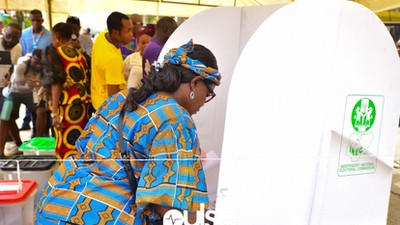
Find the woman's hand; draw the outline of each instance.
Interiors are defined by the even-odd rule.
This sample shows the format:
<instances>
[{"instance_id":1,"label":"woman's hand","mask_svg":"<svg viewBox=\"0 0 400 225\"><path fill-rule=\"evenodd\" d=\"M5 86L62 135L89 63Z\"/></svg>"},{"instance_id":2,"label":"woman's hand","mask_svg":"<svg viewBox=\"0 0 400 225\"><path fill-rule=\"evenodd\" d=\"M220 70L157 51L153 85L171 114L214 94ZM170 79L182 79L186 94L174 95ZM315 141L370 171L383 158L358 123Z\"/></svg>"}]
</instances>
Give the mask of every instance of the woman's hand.
<instances>
[{"instance_id":1,"label":"woman's hand","mask_svg":"<svg viewBox=\"0 0 400 225\"><path fill-rule=\"evenodd\" d=\"M79 40L77 39L71 39L69 42L70 46L78 50L82 48L82 47Z\"/></svg>"},{"instance_id":2,"label":"woman's hand","mask_svg":"<svg viewBox=\"0 0 400 225\"><path fill-rule=\"evenodd\" d=\"M57 114L55 115L54 116L52 120L53 120L53 125L54 129L59 130L57 131L62 131L65 127L63 123L62 122L63 117Z\"/></svg>"},{"instance_id":3,"label":"woman's hand","mask_svg":"<svg viewBox=\"0 0 400 225\"><path fill-rule=\"evenodd\" d=\"M9 86L11 82L10 81L10 74L8 73L6 73L1 80L0 85L4 87Z\"/></svg>"},{"instance_id":4,"label":"woman's hand","mask_svg":"<svg viewBox=\"0 0 400 225\"><path fill-rule=\"evenodd\" d=\"M2 80L1 85L1 86L5 87L10 85L11 84L10 80Z\"/></svg>"},{"instance_id":5,"label":"woman's hand","mask_svg":"<svg viewBox=\"0 0 400 225\"><path fill-rule=\"evenodd\" d=\"M42 86L41 85L41 82L33 79L31 79L26 82L29 88L33 88Z\"/></svg>"}]
</instances>

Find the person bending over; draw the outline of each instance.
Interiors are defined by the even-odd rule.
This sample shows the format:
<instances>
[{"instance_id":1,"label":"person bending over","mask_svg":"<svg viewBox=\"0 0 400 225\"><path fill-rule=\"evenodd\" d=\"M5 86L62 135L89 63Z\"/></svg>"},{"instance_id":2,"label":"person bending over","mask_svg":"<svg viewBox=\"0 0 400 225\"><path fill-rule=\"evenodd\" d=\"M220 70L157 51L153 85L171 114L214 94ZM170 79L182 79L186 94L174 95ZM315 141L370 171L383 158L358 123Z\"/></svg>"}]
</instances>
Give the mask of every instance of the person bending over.
<instances>
[{"instance_id":1,"label":"person bending over","mask_svg":"<svg viewBox=\"0 0 400 225\"><path fill-rule=\"evenodd\" d=\"M124 90L112 96L102 104L90 120L76 143L80 155L64 160L39 197L35 209L35 224L149 224L148 220L156 224L169 209L187 210L191 212L201 209L201 206L208 207L208 197L205 176L201 160L201 151L195 125L192 116L198 112L203 105L215 96L213 89L220 84L221 75L217 70L217 62L212 52L205 47L190 42L176 49L172 49L165 57L163 68L153 68L149 76L143 79L143 85L138 89ZM137 183L137 191L130 187L135 179ZM127 157L121 158L121 149L125 149Z\"/></svg>"}]
</instances>

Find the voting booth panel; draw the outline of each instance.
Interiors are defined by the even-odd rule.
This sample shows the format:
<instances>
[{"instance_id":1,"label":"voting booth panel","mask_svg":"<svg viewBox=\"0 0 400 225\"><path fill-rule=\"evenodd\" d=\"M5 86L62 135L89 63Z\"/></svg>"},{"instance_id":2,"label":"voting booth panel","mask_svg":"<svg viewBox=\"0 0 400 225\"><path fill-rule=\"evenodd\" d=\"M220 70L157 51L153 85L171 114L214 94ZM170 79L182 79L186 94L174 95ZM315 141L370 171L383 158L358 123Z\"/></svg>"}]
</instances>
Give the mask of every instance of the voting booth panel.
<instances>
[{"instance_id":1,"label":"voting booth panel","mask_svg":"<svg viewBox=\"0 0 400 225\"><path fill-rule=\"evenodd\" d=\"M211 9L198 14L185 21L174 33L164 47L160 55L159 62L169 49L184 44L191 38L197 43L205 45L216 55L222 78L222 84L214 90L218 97L206 104L194 118L198 129L202 151L216 153L215 161L222 160L220 165L206 171L211 203L216 199L217 224L385 224L390 191L391 169L399 111L399 103L400 65L393 41L385 27L373 13L358 4L341 0L310 1L305 0L285 5L236 8L226 7Z\"/></svg>"},{"instance_id":2,"label":"voting booth panel","mask_svg":"<svg viewBox=\"0 0 400 225\"><path fill-rule=\"evenodd\" d=\"M220 160L223 138L226 110L226 106L231 78L238 58L247 41L262 22L278 9L285 5L277 5L254 7L223 7L207 10L193 16L180 25L167 42L163 48L158 61L162 63L164 55L172 48L175 48L185 43L192 38L194 42L205 46L213 52L217 59L219 70L222 75L221 85L214 89L217 97L202 107L199 113L193 116L197 128L202 151L212 153L207 164L216 165L206 171L208 189L212 207L216 198Z\"/></svg>"},{"instance_id":3,"label":"voting booth panel","mask_svg":"<svg viewBox=\"0 0 400 225\"><path fill-rule=\"evenodd\" d=\"M236 65L229 91L219 179L216 215L220 224L292 224L385 224L390 190L391 170L398 119L400 78L398 74L400 68L393 41L384 26L372 12L357 4L344 1L298 1L282 8L266 19L252 36L243 50ZM315 13L320 15L321 20L315 21Z\"/></svg>"},{"instance_id":4,"label":"voting booth panel","mask_svg":"<svg viewBox=\"0 0 400 225\"><path fill-rule=\"evenodd\" d=\"M238 224L308 224L314 191L319 149L323 127L320 99L323 88L317 83L322 83L326 64L326 50L314 30L316 26L309 14L312 9L302 10L299 4L289 4L276 12L263 23L249 40L237 63L229 93L218 189L220 193L217 203L217 217L225 223L227 213L236 220Z\"/></svg>"},{"instance_id":5,"label":"voting booth panel","mask_svg":"<svg viewBox=\"0 0 400 225\"><path fill-rule=\"evenodd\" d=\"M326 127L324 145L321 151L321 159L319 163L319 172L311 220L313 224L386 224L392 174L399 110L399 73L400 69L399 60L393 41L386 28L376 16L366 8L357 4L349 2L341 7L339 27L335 48L335 57L333 70L334 76L329 79L329 94L332 105L329 109L334 110L335 106L337 111L329 115L328 123ZM335 102L334 98L335 92L340 94Z\"/></svg>"}]
</instances>

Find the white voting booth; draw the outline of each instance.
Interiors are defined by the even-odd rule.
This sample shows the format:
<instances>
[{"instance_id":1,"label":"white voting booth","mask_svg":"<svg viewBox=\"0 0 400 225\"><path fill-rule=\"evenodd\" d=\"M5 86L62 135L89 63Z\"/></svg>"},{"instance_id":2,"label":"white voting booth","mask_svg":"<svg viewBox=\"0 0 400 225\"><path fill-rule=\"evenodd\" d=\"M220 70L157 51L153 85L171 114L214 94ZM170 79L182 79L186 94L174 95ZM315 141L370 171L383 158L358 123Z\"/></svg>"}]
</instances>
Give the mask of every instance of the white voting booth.
<instances>
[{"instance_id":1,"label":"white voting booth","mask_svg":"<svg viewBox=\"0 0 400 225\"><path fill-rule=\"evenodd\" d=\"M394 44L386 28L373 13L361 5L343 0L300 0L292 4L241 8L222 7L205 11L194 16L183 23L165 45L161 57L169 49L187 42L190 38L210 48L216 55L223 77L221 86L216 88L217 97L203 107L195 118L203 151L212 151L222 158L220 164L212 169L206 170L210 199L216 202L217 224L275 224L289 225L310 224L316 225L337 224L386 224L400 99L400 64Z\"/></svg>"},{"instance_id":2,"label":"white voting booth","mask_svg":"<svg viewBox=\"0 0 400 225\"><path fill-rule=\"evenodd\" d=\"M199 135L199 138L202 150L206 152L212 152L216 154L215 158L211 155L210 164L217 164L206 172L209 195L212 202L214 201L217 195L217 188L219 172L219 165L223 140L227 102L230 82L238 59L242 50L246 44L248 40L263 21L284 5L271 5L273 6L253 7L240 8L230 7L223 7L207 10L193 16L178 27L163 48L158 61L162 61L165 54L171 49L184 44L192 38L194 42L204 45L212 51L216 57L222 77L221 85L215 88L216 97L210 102L204 105L198 113L194 117ZM251 97L247 93L246 96Z\"/></svg>"}]
</instances>

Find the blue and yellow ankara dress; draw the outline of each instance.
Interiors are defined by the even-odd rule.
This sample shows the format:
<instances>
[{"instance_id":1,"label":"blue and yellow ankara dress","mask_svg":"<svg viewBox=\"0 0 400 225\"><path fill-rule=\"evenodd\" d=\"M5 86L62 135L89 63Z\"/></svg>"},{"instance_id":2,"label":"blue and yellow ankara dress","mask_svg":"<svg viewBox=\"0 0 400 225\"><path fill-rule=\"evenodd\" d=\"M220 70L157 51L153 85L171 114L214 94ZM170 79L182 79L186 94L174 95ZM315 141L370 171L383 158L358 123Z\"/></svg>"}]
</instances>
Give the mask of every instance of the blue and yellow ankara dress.
<instances>
[{"instance_id":1,"label":"blue and yellow ankara dress","mask_svg":"<svg viewBox=\"0 0 400 225\"><path fill-rule=\"evenodd\" d=\"M150 204L155 204L193 211L200 209L200 204L208 205L208 198L205 177L200 158L201 152L194 122L190 114L173 99L162 95L153 94L134 111L126 111L123 128L123 134L126 149L131 158L131 164L138 179L138 187L135 200L131 194L129 185L120 155L117 130L120 111L126 99L127 91L122 91L106 101L89 121L77 143L78 150L83 153L72 161L72 157L66 160L53 175L39 198L36 208L36 224L64 224L68 222L78 224L144 224L144 214L153 219L157 218ZM137 159L133 159L133 151Z\"/></svg>"},{"instance_id":2,"label":"blue and yellow ankara dress","mask_svg":"<svg viewBox=\"0 0 400 225\"><path fill-rule=\"evenodd\" d=\"M71 156L61 164L41 193L35 206L35 224L134 224L146 224L145 216L152 221L159 218L152 206L157 205L166 206L184 210L193 211L200 210L201 204L208 208L208 197L205 176L200 157L201 153L196 129L193 119L186 109L180 106L176 100L165 95L153 93L133 111L126 111L123 123L123 132L124 146L130 158L130 162L138 182L136 197L131 194L131 188L121 160L118 132L119 115L129 91L125 90L109 98L89 121L76 143L80 155ZM185 67L218 85L221 77L218 71L186 56L186 54L193 51L193 41L189 42L177 49L172 49L166 57L165 62Z\"/></svg>"},{"instance_id":3,"label":"blue and yellow ankara dress","mask_svg":"<svg viewBox=\"0 0 400 225\"><path fill-rule=\"evenodd\" d=\"M62 159L68 157L69 155L77 153L75 142L80 135L88 120L88 115L87 110L90 103L90 96L87 89L88 77L87 73L88 71L88 65L84 57L80 52L73 48L68 46L57 47L57 51L61 58L62 66L66 73L66 82L62 84L63 88L60 98L58 112L63 118L64 129L61 131L55 129L56 139L56 148L55 150L57 157Z\"/></svg>"}]
</instances>

